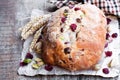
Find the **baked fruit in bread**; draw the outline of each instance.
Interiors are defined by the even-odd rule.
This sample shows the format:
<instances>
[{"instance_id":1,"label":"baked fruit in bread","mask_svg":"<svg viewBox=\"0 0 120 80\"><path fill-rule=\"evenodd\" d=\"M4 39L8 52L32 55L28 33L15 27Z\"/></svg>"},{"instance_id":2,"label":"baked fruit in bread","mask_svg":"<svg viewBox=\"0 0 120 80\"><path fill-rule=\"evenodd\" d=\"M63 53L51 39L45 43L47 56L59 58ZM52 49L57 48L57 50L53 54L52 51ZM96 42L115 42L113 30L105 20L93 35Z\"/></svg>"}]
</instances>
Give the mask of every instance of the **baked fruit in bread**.
<instances>
[{"instance_id":1,"label":"baked fruit in bread","mask_svg":"<svg viewBox=\"0 0 120 80\"><path fill-rule=\"evenodd\" d=\"M73 7L64 7L60 9L53 13L51 17L49 18L48 23L42 30L42 41L41 39L42 45L42 49L41 47L42 52L41 54L43 59L45 63L61 67L68 70L73 71L89 69L93 67L94 67L95 64L97 64L101 57L104 47L106 40L106 18L102 11L98 8L93 5L88 4L84 4L82 5L78 4Z\"/></svg>"}]
</instances>

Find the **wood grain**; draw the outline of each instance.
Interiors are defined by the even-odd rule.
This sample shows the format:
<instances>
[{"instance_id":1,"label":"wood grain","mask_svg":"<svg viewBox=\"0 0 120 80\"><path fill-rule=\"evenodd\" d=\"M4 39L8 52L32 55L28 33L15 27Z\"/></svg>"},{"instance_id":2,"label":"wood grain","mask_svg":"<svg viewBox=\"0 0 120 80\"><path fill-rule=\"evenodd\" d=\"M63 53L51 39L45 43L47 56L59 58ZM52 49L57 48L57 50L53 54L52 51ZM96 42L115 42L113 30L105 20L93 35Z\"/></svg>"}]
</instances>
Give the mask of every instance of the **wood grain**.
<instances>
[{"instance_id":1,"label":"wood grain","mask_svg":"<svg viewBox=\"0 0 120 80\"><path fill-rule=\"evenodd\" d=\"M17 70L19 66L20 57L22 48L22 41L21 41L19 36L18 31L17 29L25 24L27 22L21 22L23 18L30 16L30 13L32 9L38 8L45 11L45 13L47 13L46 9L48 8L48 2L47 4L46 0L0 0L0 80L117 80L117 76L116 78L108 78L110 79L100 77L90 76L66 76L68 75L60 76L39 76L41 75L33 77L20 76L17 74Z\"/></svg>"}]
</instances>

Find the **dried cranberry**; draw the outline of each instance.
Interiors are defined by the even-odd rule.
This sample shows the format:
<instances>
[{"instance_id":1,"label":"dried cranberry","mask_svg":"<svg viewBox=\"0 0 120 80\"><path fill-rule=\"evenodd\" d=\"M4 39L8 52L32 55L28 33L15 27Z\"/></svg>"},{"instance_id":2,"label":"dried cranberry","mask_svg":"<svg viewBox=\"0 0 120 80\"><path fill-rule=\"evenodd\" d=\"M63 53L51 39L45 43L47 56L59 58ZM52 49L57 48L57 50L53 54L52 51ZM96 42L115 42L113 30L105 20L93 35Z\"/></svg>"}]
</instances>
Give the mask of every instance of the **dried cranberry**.
<instances>
[{"instance_id":1,"label":"dried cranberry","mask_svg":"<svg viewBox=\"0 0 120 80\"><path fill-rule=\"evenodd\" d=\"M65 55L66 54L70 54L71 50L71 48L70 47L66 47L64 50Z\"/></svg>"},{"instance_id":2,"label":"dried cranberry","mask_svg":"<svg viewBox=\"0 0 120 80\"><path fill-rule=\"evenodd\" d=\"M62 27L60 30L62 33L64 31Z\"/></svg>"},{"instance_id":3,"label":"dried cranberry","mask_svg":"<svg viewBox=\"0 0 120 80\"><path fill-rule=\"evenodd\" d=\"M66 19L65 17L62 17L61 20L63 23L67 20Z\"/></svg>"},{"instance_id":4,"label":"dried cranberry","mask_svg":"<svg viewBox=\"0 0 120 80\"><path fill-rule=\"evenodd\" d=\"M106 40L108 40L110 36L109 33L106 33Z\"/></svg>"},{"instance_id":5,"label":"dried cranberry","mask_svg":"<svg viewBox=\"0 0 120 80\"><path fill-rule=\"evenodd\" d=\"M107 18L106 17L107 23L108 25L111 21L111 19Z\"/></svg>"},{"instance_id":6,"label":"dried cranberry","mask_svg":"<svg viewBox=\"0 0 120 80\"><path fill-rule=\"evenodd\" d=\"M27 53L25 58L32 59L33 57L34 56L30 53Z\"/></svg>"},{"instance_id":7,"label":"dried cranberry","mask_svg":"<svg viewBox=\"0 0 120 80\"><path fill-rule=\"evenodd\" d=\"M75 20L79 23L82 21L80 20L82 19L78 18Z\"/></svg>"},{"instance_id":8,"label":"dried cranberry","mask_svg":"<svg viewBox=\"0 0 120 80\"><path fill-rule=\"evenodd\" d=\"M84 51L84 49L81 49L81 51Z\"/></svg>"},{"instance_id":9,"label":"dried cranberry","mask_svg":"<svg viewBox=\"0 0 120 80\"><path fill-rule=\"evenodd\" d=\"M73 60L70 56L69 59L70 60L72 61Z\"/></svg>"},{"instance_id":10,"label":"dried cranberry","mask_svg":"<svg viewBox=\"0 0 120 80\"><path fill-rule=\"evenodd\" d=\"M77 25L75 24L71 24L70 27L73 32L76 30Z\"/></svg>"},{"instance_id":11,"label":"dried cranberry","mask_svg":"<svg viewBox=\"0 0 120 80\"><path fill-rule=\"evenodd\" d=\"M20 66L26 66L28 64L24 62L20 62Z\"/></svg>"},{"instance_id":12,"label":"dried cranberry","mask_svg":"<svg viewBox=\"0 0 120 80\"><path fill-rule=\"evenodd\" d=\"M117 38L118 34L117 33L113 33L112 36L112 38Z\"/></svg>"},{"instance_id":13,"label":"dried cranberry","mask_svg":"<svg viewBox=\"0 0 120 80\"><path fill-rule=\"evenodd\" d=\"M106 57L108 57L112 56L112 51L106 51L105 53Z\"/></svg>"},{"instance_id":14,"label":"dried cranberry","mask_svg":"<svg viewBox=\"0 0 120 80\"><path fill-rule=\"evenodd\" d=\"M54 66L52 66L48 64L47 65L46 64L44 68L48 71L52 71L53 67Z\"/></svg>"},{"instance_id":15,"label":"dried cranberry","mask_svg":"<svg viewBox=\"0 0 120 80\"><path fill-rule=\"evenodd\" d=\"M103 73L108 74L109 73L109 69L107 68L103 68Z\"/></svg>"},{"instance_id":16,"label":"dried cranberry","mask_svg":"<svg viewBox=\"0 0 120 80\"><path fill-rule=\"evenodd\" d=\"M70 42L66 42L63 44L68 44Z\"/></svg>"},{"instance_id":17,"label":"dried cranberry","mask_svg":"<svg viewBox=\"0 0 120 80\"><path fill-rule=\"evenodd\" d=\"M80 10L81 9L77 7L73 9L75 10L76 11Z\"/></svg>"}]
</instances>

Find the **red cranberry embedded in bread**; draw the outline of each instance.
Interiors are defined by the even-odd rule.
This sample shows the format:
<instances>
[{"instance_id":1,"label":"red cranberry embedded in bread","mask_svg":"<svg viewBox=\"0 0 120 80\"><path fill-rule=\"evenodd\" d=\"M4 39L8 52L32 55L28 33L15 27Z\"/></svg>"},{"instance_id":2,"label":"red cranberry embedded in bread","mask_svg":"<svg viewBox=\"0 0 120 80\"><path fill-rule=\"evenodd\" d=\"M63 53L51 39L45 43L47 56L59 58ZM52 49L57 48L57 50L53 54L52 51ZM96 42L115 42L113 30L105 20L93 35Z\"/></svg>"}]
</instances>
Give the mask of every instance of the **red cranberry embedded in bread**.
<instances>
[{"instance_id":1,"label":"red cranberry embedded in bread","mask_svg":"<svg viewBox=\"0 0 120 80\"><path fill-rule=\"evenodd\" d=\"M112 36L112 38L117 38L118 34L117 33L113 33Z\"/></svg>"},{"instance_id":2,"label":"red cranberry embedded in bread","mask_svg":"<svg viewBox=\"0 0 120 80\"><path fill-rule=\"evenodd\" d=\"M80 8L76 7L73 9L76 11L80 10Z\"/></svg>"},{"instance_id":3,"label":"red cranberry embedded in bread","mask_svg":"<svg viewBox=\"0 0 120 80\"><path fill-rule=\"evenodd\" d=\"M65 55L66 54L70 54L71 50L71 48L70 47L66 47L64 50Z\"/></svg>"},{"instance_id":4,"label":"red cranberry embedded in bread","mask_svg":"<svg viewBox=\"0 0 120 80\"><path fill-rule=\"evenodd\" d=\"M63 44L68 44L70 42L66 42Z\"/></svg>"},{"instance_id":5,"label":"red cranberry embedded in bread","mask_svg":"<svg viewBox=\"0 0 120 80\"><path fill-rule=\"evenodd\" d=\"M110 18L106 18L107 22L107 24L110 24L111 20Z\"/></svg>"},{"instance_id":6,"label":"red cranberry embedded in bread","mask_svg":"<svg viewBox=\"0 0 120 80\"><path fill-rule=\"evenodd\" d=\"M106 57L108 57L112 56L112 51L106 51L105 53Z\"/></svg>"},{"instance_id":7,"label":"red cranberry embedded in bread","mask_svg":"<svg viewBox=\"0 0 120 80\"><path fill-rule=\"evenodd\" d=\"M106 33L106 40L108 40L110 36L109 33Z\"/></svg>"},{"instance_id":8,"label":"red cranberry embedded in bread","mask_svg":"<svg viewBox=\"0 0 120 80\"><path fill-rule=\"evenodd\" d=\"M64 23L66 20L66 18L64 17L61 18L62 23Z\"/></svg>"},{"instance_id":9,"label":"red cranberry embedded in bread","mask_svg":"<svg viewBox=\"0 0 120 80\"><path fill-rule=\"evenodd\" d=\"M77 17L76 22L81 23L81 19L79 17L78 19Z\"/></svg>"},{"instance_id":10,"label":"red cranberry embedded in bread","mask_svg":"<svg viewBox=\"0 0 120 80\"><path fill-rule=\"evenodd\" d=\"M48 64L47 65L46 64L44 68L48 71L52 71L53 67L54 66L52 66Z\"/></svg>"},{"instance_id":11,"label":"red cranberry embedded in bread","mask_svg":"<svg viewBox=\"0 0 120 80\"><path fill-rule=\"evenodd\" d=\"M103 68L103 73L108 74L109 73L109 69L107 68Z\"/></svg>"},{"instance_id":12,"label":"red cranberry embedded in bread","mask_svg":"<svg viewBox=\"0 0 120 80\"><path fill-rule=\"evenodd\" d=\"M64 30L65 29L61 28L60 31L63 32Z\"/></svg>"},{"instance_id":13,"label":"red cranberry embedded in bread","mask_svg":"<svg viewBox=\"0 0 120 80\"><path fill-rule=\"evenodd\" d=\"M73 23L73 24L70 25L71 30L74 32L76 30L77 26L77 25Z\"/></svg>"}]
</instances>

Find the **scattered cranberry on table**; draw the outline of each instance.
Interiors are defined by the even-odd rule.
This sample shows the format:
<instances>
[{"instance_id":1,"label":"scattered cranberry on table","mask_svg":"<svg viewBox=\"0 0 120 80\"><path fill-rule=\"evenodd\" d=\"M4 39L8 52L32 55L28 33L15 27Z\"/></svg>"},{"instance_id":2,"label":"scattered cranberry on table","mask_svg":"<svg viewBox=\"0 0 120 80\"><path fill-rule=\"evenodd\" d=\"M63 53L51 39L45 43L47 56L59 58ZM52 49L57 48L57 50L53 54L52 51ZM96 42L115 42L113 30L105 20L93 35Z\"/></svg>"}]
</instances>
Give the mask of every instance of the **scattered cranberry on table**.
<instances>
[{"instance_id":1,"label":"scattered cranberry on table","mask_svg":"<svg viewBox=\"0 0 120 80\"><path fill-rule=\"evenodd\" d=\"M54 66L52 66L48 64L46 66L45 64L45 68L44 66L45 70L50 71L52 71L53 67Z\"/></svg>"},{"instance_id":2,"label":"scattered cranberry on table","mask_svg":"<svg viewBox=\"0 0 120 80\"><path fill-rule=\"evenodd\" d=\"M34 56L30 53L27 53L25 58L32 59L33 57Z\"/></svg>"},{"instance_id":3,"label":"scattered cranberry on table","mask_svg":"<svg viewBox=\"0 0 120 80\"><path fill-rule=\"evenodd\" d=\"M113 33L112 36L112 38L117 38L118 34L117 33Z\"/></svg>"},{"instance_id":4,"label":"scattered cranberry on table","mask_svg":"<svg viewBox=\"0 0 120 80\"><path fill-rule=\"evenodd\" d=\"M108 74L109 74L109 69L107 68L103 68L102 72L103 70L103 73Z\"/></svg>"},{"instance_id":5,"label":"scattered cranberry on table","mask_svg":"<svg viewBox=\"0 0 120 80\"><path fill-rule=\"evenodd\" d=\"M20 66L26 66L28 64L24 62L20 62Z\"/></svg>"},{"instance_id":6,"label":"scattered cranberry on table","mask_svg":"<svg viewBox=\"0 0 120 80\"><path fill-rule=\"evenodd\" d=\"M105 53L106 57L111 57L112 55L112 51L106 51Z\"/></svg>"},{"instance_id":7,"label":"scattered cranberry on table","mask_svg":"<svg viewBox=\"0 0 120 80\"><path fill-rule=\"evenodd\" d=\"M25 57L25 58L21 63L20 61L20 66L25 66L29 64L32 60L33 59L33 55L32 54L28 52Z\"/></svg>"}]
</instances>

